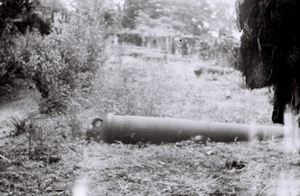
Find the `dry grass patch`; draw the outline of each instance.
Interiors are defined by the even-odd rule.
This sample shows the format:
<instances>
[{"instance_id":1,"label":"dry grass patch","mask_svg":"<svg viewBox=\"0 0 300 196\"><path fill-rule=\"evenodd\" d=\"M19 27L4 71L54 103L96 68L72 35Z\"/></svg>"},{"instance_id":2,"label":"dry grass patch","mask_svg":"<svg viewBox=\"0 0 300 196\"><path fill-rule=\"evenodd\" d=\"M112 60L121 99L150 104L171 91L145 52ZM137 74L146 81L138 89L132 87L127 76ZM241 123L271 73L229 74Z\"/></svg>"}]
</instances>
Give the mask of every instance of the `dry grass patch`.
<instances>
[{"instance_id":1,"label":"dry grass patch","mask_svg":"<svg viewBox=\"0 0 300 196\"><path fill-rule=\"evenodd\" d=\"M276 184L272 188L270 184L275 183L282 173L295 169L299 166L292 166L292 160L294 155L284 153L279 146L281 146L281 141L275 140L268 142L236 143L229 144L219 143L210 143L206 146L187 141L175 144L152 145L148 144L143 146L139 145L107 144L99 144L91 143L85 149L85 158L81 165L83 171L82 178L86 179L88 195L200 195L264 195L272 190ZM299 175L299 172L293 174L294 176Z\"/></svg>"}]
</instances>

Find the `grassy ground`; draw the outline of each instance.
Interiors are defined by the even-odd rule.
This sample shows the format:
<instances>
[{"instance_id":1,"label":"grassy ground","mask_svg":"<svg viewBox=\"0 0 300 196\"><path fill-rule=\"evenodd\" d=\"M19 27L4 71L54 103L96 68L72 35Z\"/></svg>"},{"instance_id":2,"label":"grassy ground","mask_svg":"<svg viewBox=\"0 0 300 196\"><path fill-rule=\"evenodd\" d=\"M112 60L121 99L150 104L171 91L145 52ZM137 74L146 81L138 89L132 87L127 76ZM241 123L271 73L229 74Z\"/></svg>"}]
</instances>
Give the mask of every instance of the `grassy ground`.
<instances>
[{"instance_id":1,"label":"grassy ground","mask_svg":"<svg viewBox=\"0 0 300 196\"><path fill-rule=\"evenodd\" d=\"M115 114L166 117L175 117L215 122L226 122L260 124L272 124L270 118L272 110L271 100L272 94L269 89L249 90L245 88L239 72L235 71L223 75L208 73L202 73L198 78L194 73L195 67L209 64L209 62L194 61L193 59L172 59L171 55L164 59L150 58L148 54L146 58L140 55L136 58L124 55L127 48L113 47L110 53L110 59L106 65L100 69L92 87L81 94L75 94L72 105L73 113L66 117L58 117L36 119L38 129L43 134L22 135L12 139L8 138L5 147L0 149L0 154L13 162L0 159L0 195L74 195L78 196L115 195L171 195L175 196L184 195L297 195L300 191L299 155L293 147L291 151L286 150L287 145L292 143L286 139L274 139L269 141L257 142L213 143L209 142L205 145L197 143L192 140L173 144L152 145L148 144L127 145L121 144L88 143L83 139L84 131L93 118L102 117L107 113L111 112ZM49 163L49 158L59 156L61 161ZM28 156L30 144L32 153L32 157Z\"/></svg>"}]
</instances>

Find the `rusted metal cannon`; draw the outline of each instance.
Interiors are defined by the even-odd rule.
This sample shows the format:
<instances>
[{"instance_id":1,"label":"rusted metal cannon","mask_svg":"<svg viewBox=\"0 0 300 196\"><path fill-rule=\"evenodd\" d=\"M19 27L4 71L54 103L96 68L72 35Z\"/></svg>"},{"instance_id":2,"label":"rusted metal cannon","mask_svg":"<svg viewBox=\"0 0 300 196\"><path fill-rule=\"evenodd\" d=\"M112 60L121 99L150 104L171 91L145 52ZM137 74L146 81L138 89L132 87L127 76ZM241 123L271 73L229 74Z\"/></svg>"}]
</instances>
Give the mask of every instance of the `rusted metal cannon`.
<instances>
[{"instance_id":1,"label":"rusted metal cannon","mask_svg":"<svg viewBox=\"0 0 300 196\"><path fill-rule=\"evenodd\" d=\"M273 126L253 125L226 123L208 122L204 122L191 120L172 118L147 117L135 116L126 116L107 114L103 119L99 118L94 119L91 125L88 127L87 134L87 139L93 138L97 141L101 140L107 143L112 143L118 141L128 144L129 143L135 143L140 141L154 143L158 144L162 142L171 143L189 139L195 136L200 135L204 137L208 137L211 141L220 142L249 141L255 139L262 140L272 138L272 137L283 133L283 126Z\"/></svg>"}]
</instances>

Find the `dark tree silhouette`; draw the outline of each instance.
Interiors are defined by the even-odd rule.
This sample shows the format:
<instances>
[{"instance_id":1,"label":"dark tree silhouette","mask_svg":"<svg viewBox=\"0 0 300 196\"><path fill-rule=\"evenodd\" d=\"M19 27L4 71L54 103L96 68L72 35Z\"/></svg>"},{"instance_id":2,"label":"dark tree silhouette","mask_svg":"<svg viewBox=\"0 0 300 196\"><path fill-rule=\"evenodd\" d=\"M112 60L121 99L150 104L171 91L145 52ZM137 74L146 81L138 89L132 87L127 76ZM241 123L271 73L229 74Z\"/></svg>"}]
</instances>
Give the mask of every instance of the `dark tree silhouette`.
<instances>
[{"instance_id":1,"label":"dark tree silhouette","mask_svg":"<svg viewBox=\"0 0 300 196\"><path fill-rule=\"evenodd\" d=\"M35 28L39 30L42 35L47 34L49 34L51 30L51 24L50 20L44 20L44 18L41 12L36 11L37 8L41 7L40 1L36 0L31 1L27 0L0 0L0 31L1 31L8 26L6 25L12 24L16 25L16 26L21 33L25 33L27 29L32 30Z\"/></svg>"},{"instance_id":2,"label":"dark tree silhouette","mask_svg":"<svg viewBox=\"0 0 300 196\"><path fill-rule=\"evenodd\" d=\"M286 105L290 105L295 113L299 113L300 105L300 16L300 1L294 0L237 0L236 4L238 20L238 25L243 32L241 39L241 53L242 61L240 68L246 79L247 85L251 88L261 88L267 86L273 86L274 90L274 98L272 120L275 123L284 123L283 115L285 110Z\"/></svg>"},{"instance_id":3,"label":"dark tree silhouette","mask_svg":"<svg viewBox=\"0 0 300 196\"><path fill-rule=\"evenodd\" d=\"M124 28L128 28L133 29L136 27L136 19L138 15L139 11L143 11L143 12L148 14L151 18L155 19L159 17L160 15L159 9L158 6L159 4L154 0L125 0L124 6L123 9L124 15L122 21L122 25Z\"/></svg>"}]
</instances>

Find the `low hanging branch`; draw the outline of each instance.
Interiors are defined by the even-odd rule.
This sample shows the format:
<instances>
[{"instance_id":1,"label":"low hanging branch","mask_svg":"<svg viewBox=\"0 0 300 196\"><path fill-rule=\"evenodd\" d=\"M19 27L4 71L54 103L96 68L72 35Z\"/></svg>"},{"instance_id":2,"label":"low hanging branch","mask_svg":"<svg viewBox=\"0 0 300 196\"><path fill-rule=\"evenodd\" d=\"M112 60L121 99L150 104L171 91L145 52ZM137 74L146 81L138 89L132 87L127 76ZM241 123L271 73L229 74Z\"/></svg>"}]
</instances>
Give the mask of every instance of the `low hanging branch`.
<instances>
[{"instance_id":1,"label":"low hanging branch","mask_svg":"<svg viewBox=\"0 0 300 196\"><path fill-rule=\"evenodd\" d=\"M262 28L262 26L259 30L257 38L257 41L259 54L262 54L262 50L260 42L260 36Z\"/></svg>"},{"instance_id":2,"label":"low hanging branch","mask_svg":"<svg viewBox=\"0 0 300 196\"><path fill-rule=\"evenodd\" d=\"M3 159L9 163L13 162L12 161L1 155L0 154L0 158Z\"/></svg>"}]
</instances>

